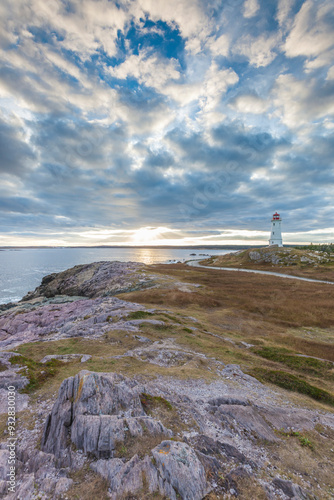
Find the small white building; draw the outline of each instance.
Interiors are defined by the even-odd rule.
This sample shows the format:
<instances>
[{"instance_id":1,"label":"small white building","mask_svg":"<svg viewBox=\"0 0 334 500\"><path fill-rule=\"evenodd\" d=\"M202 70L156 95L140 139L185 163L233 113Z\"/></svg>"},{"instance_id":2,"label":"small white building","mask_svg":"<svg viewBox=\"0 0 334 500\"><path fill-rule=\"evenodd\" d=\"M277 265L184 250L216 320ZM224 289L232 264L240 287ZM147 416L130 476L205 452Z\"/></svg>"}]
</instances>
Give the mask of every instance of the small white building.
<instances>
[{"instance_id":1,"label":"small white building","mask_svg":"<svg viewBox=\"0 0 334 500\"><path fill-rule=\"evenodd\" d=\"M282 237L281 230L281 224L282 220L279 214L276 212L273 216L272 221L271 219L272 225L271 234L269 242L269 246L276 245L279 247L283 247Z\"/></svg>"}]
</instances>

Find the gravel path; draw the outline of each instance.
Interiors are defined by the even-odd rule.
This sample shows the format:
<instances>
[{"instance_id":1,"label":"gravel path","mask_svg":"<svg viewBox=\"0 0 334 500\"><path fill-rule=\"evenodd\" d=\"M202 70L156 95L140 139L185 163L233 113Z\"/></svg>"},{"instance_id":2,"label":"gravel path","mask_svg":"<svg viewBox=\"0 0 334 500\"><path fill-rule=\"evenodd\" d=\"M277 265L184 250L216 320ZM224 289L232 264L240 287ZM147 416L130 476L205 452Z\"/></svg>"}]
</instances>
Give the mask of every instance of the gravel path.
<instances>
[{"instance_id":1,"label":"gravel path","mask_svg":"<svg viewBox=\"0 0 334 500\"><path fill-rule=\"evenodd\" d=\"M206 269L212 269L228 271L233 271L253 273L259 274L270 275L279 277L283 278L294 279L303 281L319 283L328 284L334 285L334 282L314 279L294 276L275 272L267 271L256 270L236 268L226 267L221 267L207 266L201 265L198 261L194 260L195 261L190 261L186 262L188 266L198 267Z\"/></svg>"}]
</instances>

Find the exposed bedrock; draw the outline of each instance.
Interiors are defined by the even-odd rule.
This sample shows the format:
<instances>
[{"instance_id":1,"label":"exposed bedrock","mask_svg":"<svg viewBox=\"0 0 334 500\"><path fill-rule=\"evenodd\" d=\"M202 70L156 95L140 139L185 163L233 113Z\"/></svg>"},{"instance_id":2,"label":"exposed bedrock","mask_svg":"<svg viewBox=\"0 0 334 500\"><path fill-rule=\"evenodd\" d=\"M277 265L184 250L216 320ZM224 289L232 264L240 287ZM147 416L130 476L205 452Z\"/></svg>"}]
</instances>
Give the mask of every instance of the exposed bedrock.
<instances>
[{"instance_id":1,"label":"exposed bedrock","mask_svg":"<svg viewBox=\"0 0 334 500\"><path fill-rule=\"evenodd\" d=\"M0 315L0 349L6 349L15 347L20 344L40 340L56 340L73 337L87 337L94 338L99 337L107 331L119 328L135 332L139 329L137 325L126 319L128 314L144 308L138 304L121 300L115 297L95 298L97 299L76 298L76 300L67 300L71 297L62 297L63 301L59 303L58 296L34 307L34 301L22 304ZM120 319L113 322L113 318Z\"/></svg>"},{"instance_id":2,"label":"exposed bedrock","mask_svg":"<svg viewBox=\"0 0 334 500\"><path fill-rule=\"evenodd\" d=\"M116 500L126 494L134 494L142 491L145 485L150 493L157 492L166 497L173 500L181 499L194 500L201 500L211 489L207 482L205 470L193 449L185 443L177 441L165 440L151 451L151 457L146 455L142 460L136 455L125 463L121 459L99 460L91 465L91 468L109 480L112 493L112 499Z\"/></svg>"},{"instance_id":3,"label":"exposed bedrock","mask_svg":"<svg viewBox=\"0 0 334 500\"><path fill-rule=\"evenodd\" d=\"M140 380L127 378L117 373L97 373L84 370L77 375L64 380L59 390L58 397L45 423L42 437L40 454L27 462L31 465L27 472L35 471L36 478L43 481L43 488L51 487L39 470L38 462L41 457L54 457L55 468L76 468L78 457L83 460L90 459L90 468L108 481L110 498L117 500L130 495L140 498L148 493L156 493L170 499L201 500L212 490L222 493L232 490L238 491L238 481L254 480L258 471L265 467L267 459L261 446L255 445L260 440L276 443L281 440L274 430L282 427L313 428L321 416L315 412L269 405L257 406L239 391L239 396L228 389L224 383L218 381L208 384L198 381L194 384L184 381L156 379L143 384ZM170 406L183 422L188 422L186 430L174 433L152 414L148 415L144 396L151 394L153 398L160 393L164 394ZM287 484L278 477L275 483L262 483L271 498L269 493L281 489L297 492L295 498L302 498L301 489L291 483ZM119 453L121 449L135 450L125 456ZM188 421L192 418L193 424Z\"/></svg>"},{"instance_id":4,"label":"exposed bedrock","mask_svg":"<svg viewBox=\"0 0 334 500\"><path fill-rule=\"evenodd\" d=\"M152 285L152 276L147 276L139 271L144 267L144 264L134 262L102 261L83 265L79 265L65 271L58 273L54 273L43 278L41 285L24 297L23 301L30 300L40 296L51 297L58 295L81 296L93 298L93 297L114 295L117 293L127 292L147 287Z\"/></svg>"},{"instance_id":5,"label":"exposed bedrock","mask_svg":"<svg viewBox=\"0 0 334 500\"><path fill-rule=\"evenodd\" d=\"M164 427L160 422L146 415L140 400L139 393L133 390L135 384L122 376L114 373L104 374L81 371L78 375L65 380L60 387L58 397L46 422L42 440L41 449L46 452L52 453L66 463L70 459L67 450L69 439L75 447L97 458L106 458L113 457L116 444L123 441L127 435L135 437L143 434L144 430L150 434L166 436L171 436L172 432Z\"/></svg>"},{"instance_id":6,"label":"exposed bedrock","mask_svg":"<svg viewBox=\"0 0 334 500\"><path fill-rule=\"evenodd\" d=\"M65 380L60 387L58 397L45 424L41 445L42 452L55 456L58 466L62 467L71 465L71 457L73 446L92 458L99 459L91 464L91 468L109 480L112 499L120 498L123 494L136 493L145 486L150 492L156 491L174 500L179 497L191 500L202 499L210 488L207 482L205 470L194 449L188 443L169 440L173 433L160 422L145 413L140 397L141 386L136 382L115 373L105 374L82 371L78 375ZM134 438L147 435L159 436L162 442L141 459L136 453L128 462L114 456L116 446L129 438Z\"/></svg>"}]
</instances>

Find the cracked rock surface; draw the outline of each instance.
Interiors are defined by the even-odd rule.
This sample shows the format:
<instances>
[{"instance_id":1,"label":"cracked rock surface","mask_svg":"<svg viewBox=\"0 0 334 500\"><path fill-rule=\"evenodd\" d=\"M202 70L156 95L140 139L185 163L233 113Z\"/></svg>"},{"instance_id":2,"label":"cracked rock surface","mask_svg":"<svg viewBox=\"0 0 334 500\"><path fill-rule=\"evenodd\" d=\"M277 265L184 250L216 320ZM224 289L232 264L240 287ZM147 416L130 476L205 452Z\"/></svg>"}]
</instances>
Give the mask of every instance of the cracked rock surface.
<instances>
[{"instance_id":1,"label":"cracked rock surface","mask_svg":"<svg viewBox=\"0 0 334 500\"><path fill-rule=\"evenodd\" d=\"M237 491L238 481L255 475L269 459L267 453L261 446L255 447L254 443L261 438L275 443L279 439L273 431L284 425L287 430L293 425L312 428L322 421L322 412L280 406L276 394L271 394L266 403L259 406L254 396L247 397L247 386L243 392L223 380L210 383L161 378L150 381L142 381L140 377L128 378L116 373L97 373L84 370L77 375L62 381L55 404L45 403L42 411L44 424L40 422L33 433L25 432L19 452L20 488L28 498L35 498L33 484L38 484L43 498L59 498L71 485L70 471L88 463L90 468L109 482L109 498L117 500L128 494L140 499L144 491L174 500L178 498L200 500L212 491ZM166 427L163 423L147 413L141 399L143 393L168 400L187 425L185 429L176 433ZM269 498L310 498L300 486L277 476L273 483L263 482ZM143 438L149 443L140 456L136 453L128 459L115 456L118 447L138 438ZM42 429L41 450L37 450L31 446ZM236 373L241 377L240 370L232 365L228 373ZM150 448L150 435L160 443ZM5 460L7 451L1 449L0 460ZM334 416L330 422L327 414L327 421L334 429ZM253 391L260 384L255 380ZM254 383L248 379L247 384Z\"/></svg>"}]
</instances>

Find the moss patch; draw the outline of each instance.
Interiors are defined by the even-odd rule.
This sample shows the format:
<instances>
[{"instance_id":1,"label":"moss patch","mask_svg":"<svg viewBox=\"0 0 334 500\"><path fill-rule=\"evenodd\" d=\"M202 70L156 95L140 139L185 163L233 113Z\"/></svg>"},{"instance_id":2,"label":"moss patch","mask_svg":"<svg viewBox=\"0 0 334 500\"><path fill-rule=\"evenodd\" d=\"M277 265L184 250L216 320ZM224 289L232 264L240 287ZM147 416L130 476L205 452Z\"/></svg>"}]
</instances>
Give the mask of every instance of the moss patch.
<instances>
[{"instance_id":1,"label":"moss patch","mask_svg":"<svg viewBox=\"0 0 334 500\"><path fill-rule=\"evenodd\" d=\"M269 382L285 389L306 395L316 400L327 404L334 407L334 396L328 392L310 384L307 382L289 373L282 371L274 371L261 368L254 368L251 373L254 377L263 382Z\"/></svg>"},{"instance_id":2,"label":"moss patch","mask_svg":"<svg viewBox=\"0 0 334 500\"><path fill-rule=\"evenodd\" d=\"M143 311L139 310L141 311L136 311L129 314L127 318L128 319L130 320L143 319L153 316L155 314L145 311Z\"/></svg>"},{"instance_id":3,"label":"moss patch","mask_svg":"<svg viewBox=\"0 0 334 500\"><path fill-rule=\"evenodd\" d=\"M290 368L317 376L329 376L328 372L333 369L333 364L330 362L301 356L297 356L291 351L285 348L269 347L262 347L260 348L253 348L252 352L266 359L284 364ZM333 379L333 376L329 377Z\"/></svg>"},{"instance_id":4,"label":"moss patch","mask_svg":"<svg viewBox=\"0 0 334 500\"><path fill-rule=\"evenodd\" d=\"M172 410L174 408L173 407L170 402L163 398L159 396L154 396L144 393L140 394L140 399L145 411L149 413L150 413L151 410L157 406L162 406L168 410Z\"/></svg>"},{"instance_id":5,"label":"moss patch","mask_svg":"<svg viewBox=\"0 0 334 500\"><path fill-rule=\"evenodd\" d=\"M63 363L58 360L51 360L43 364L30 359L23 356L14 356L9 359L11 364L19 365L25 367L26 367L26 375L30 383L20 391L23 393L29 393L33 392L41 387L46 381L48 379L55 376L58 372Z\"/></svg>"}]
</instances>

